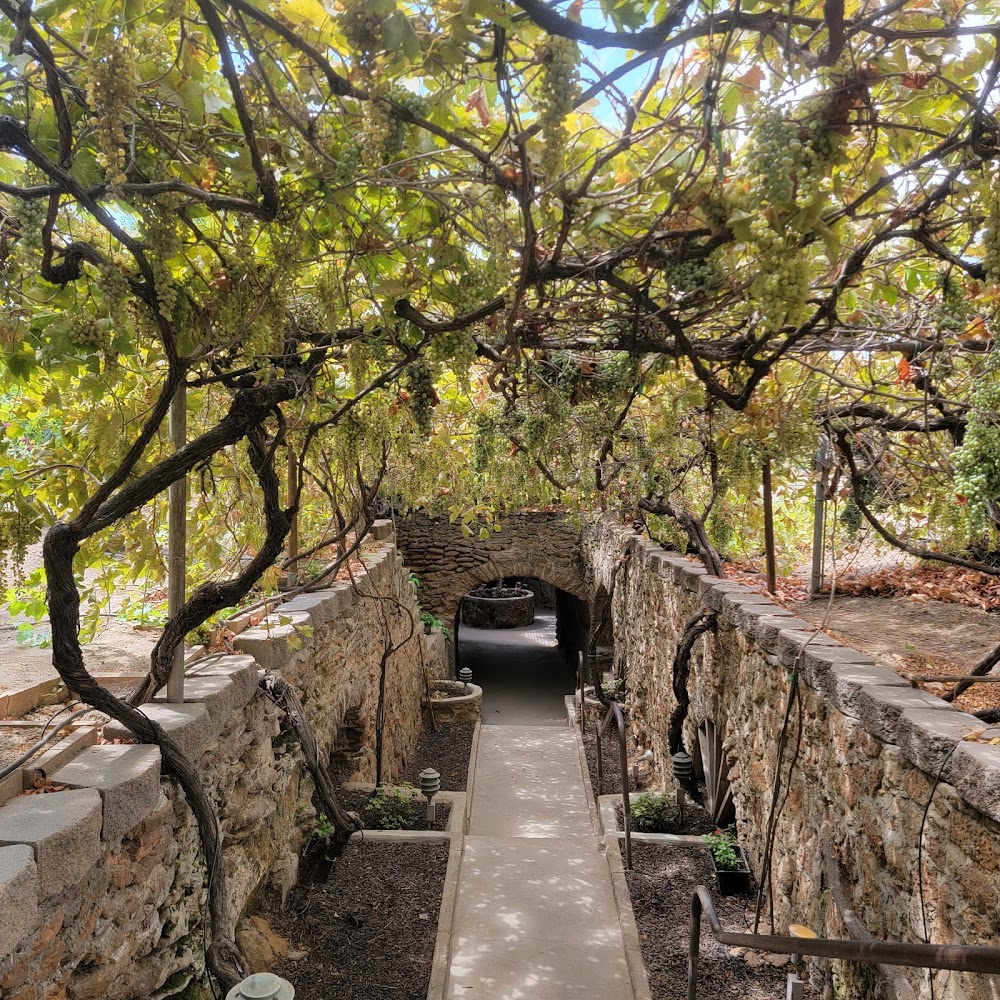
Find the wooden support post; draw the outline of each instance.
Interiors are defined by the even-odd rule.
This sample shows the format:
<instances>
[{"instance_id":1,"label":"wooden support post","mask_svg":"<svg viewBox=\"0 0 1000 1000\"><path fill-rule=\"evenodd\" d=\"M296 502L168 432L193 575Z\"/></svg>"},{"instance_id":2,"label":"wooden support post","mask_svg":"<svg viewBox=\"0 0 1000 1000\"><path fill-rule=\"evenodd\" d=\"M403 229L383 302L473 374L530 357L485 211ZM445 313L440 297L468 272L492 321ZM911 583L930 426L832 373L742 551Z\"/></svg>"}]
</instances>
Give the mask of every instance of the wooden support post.
<instances>
[{"instance_id":1,"label":"wooden support post","mask_svg":"<svg viewBox=\"0 0 1000 1000\"><path fill-rule=\"evenodd\" d=\"M186 589L186 538L187 484L185 475L168 486L168 617L173 618L184 604ZM169 435L175 452L186 444L186 406L187 400L186 385L182 382L175 392L169 412ZM177 647L167 687L167 701L173 703L182 703L184 699L184 645L182 641Z\"/></svg>"},{"instance_id":2,"label":"wooden support post","mask_svg":"<svg viewBox=\"0 0 1000 1000\"><path fill-rule=\"evenodd\" d=\"M776 563L771 474L771 460L768 456L764 461L762 473L763 483L764 525L767 583L767 589L769 593L774 594L776 587Z\"/></svg>"}]
</instances>

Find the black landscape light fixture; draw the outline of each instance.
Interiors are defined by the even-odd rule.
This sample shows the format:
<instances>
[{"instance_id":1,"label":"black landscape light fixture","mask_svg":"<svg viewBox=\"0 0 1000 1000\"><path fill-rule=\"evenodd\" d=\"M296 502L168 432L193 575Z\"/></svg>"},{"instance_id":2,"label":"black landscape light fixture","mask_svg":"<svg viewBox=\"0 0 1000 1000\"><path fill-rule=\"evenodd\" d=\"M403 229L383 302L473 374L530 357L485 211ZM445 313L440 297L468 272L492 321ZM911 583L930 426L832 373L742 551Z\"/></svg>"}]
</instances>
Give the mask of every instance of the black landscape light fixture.
<instances>
[{"instance_id":1,"label":"black landscape light fixture","mask_svg":"<svg viewBox=\"0 0 1000 1000\"><path fill-rule=\"evenodd\" d=\"M441 785L440 780L441 776L439 772L433 768L429 767L421 771L419 776L421 793L427 798L427 819L429 824L434 821L436 812L434 797L440 790Z\"/></svg>"}]
</instances>

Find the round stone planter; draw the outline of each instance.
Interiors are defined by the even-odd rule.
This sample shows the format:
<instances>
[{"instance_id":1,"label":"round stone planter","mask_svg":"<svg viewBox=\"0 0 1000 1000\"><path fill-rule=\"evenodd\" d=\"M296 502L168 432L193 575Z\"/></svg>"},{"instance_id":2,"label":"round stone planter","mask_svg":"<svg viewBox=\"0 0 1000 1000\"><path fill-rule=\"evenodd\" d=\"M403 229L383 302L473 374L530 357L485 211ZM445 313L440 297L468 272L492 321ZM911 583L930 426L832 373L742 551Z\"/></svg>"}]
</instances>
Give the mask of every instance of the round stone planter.
<instances>
[{"instance_id":1,"label":"round stone planter","mask_svg":"<svg viewBox=\"0 0 1000 1000\"><path fill-rule=\"evenodd\" d=\"M447 680L435 680L430 683L430 696L429 703L433 713L435 722L441 724L472 722L481 721L482 707L482 687L472 683L466 685L459 681Z\"/></svg>"},{"instance_id":2,"label":"round stone planter","mask_svg":"<svg viewBox=\"0 0 1000 1000\"><path fill-rule=\"evenodd\" d=\"M534 620L534 594L528 590L518 590L513 597L495 597L465 596L462 605L462 623L469 626L484 629L506 629L524 627L532 624Z\"/></svg>"}]
</instances>

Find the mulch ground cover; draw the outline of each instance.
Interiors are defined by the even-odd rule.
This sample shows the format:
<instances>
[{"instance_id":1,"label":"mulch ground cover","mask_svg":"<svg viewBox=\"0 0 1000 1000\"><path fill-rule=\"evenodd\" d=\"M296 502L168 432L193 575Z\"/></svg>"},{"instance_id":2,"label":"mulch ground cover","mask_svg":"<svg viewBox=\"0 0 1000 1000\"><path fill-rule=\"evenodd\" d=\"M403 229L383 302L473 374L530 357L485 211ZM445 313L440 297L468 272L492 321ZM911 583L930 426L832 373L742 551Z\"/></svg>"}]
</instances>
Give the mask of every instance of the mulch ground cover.
<instances>
[{"instance_id":1,"label":"mulch ground cover","mask_svg":"<svg viewBox=\"0 0 1000 1000\"><path fill-rule=\"evenodd\" d=\"M710 889L721 924L728 930L746 933L752 929L753 900L745 897L720 896L715 888L712 868L708 853L698 848L666 847L638 844L633 846L633 870L626 875L639 934L642 956L649 977L652 1000L686 1000L691 896L696 886L701 883ZM787 968L773 966L766 957L721 945L712 940L707 921L702 921L698 997L716 1000L777 1000L785 997ZM819 1000L819 994L806 987L806 1000ZM786 956L773 956L773 961L784 963Z\"/></svg>"},{"instance_id":2,"label":"mulch ground cover","mask_svg":"<svg viewBox=\"0 0 1000 1000\"><path fill-rule=\"evenodd\" d=\"M351 843L342 851L325 883L305 882L294 890L284 911L272 917L274 928L289 939L293 950L307 953L296 961L285 959L272 970L294 984L297 1000L383 1000L423 1000L427 995L449 847L445 845Z\"/></svg>"},{"instance_id":3,"label":"mulch ground cover","mask_svg":"<svg viewBox=\"0 0 1000 1000\"><path fill-rule=\"evenodd\" d=\"M441 789L449 791L465 791L467 787L468 770L475 723L457 723L438 726L436 731L425 730L419 739L407 776L409 782L419 787L419 773L429 766L441 773Z\"/></svg>"},{"instance_id":4,"label":"mulch ground cover","mask_svg":"<svg viewBox=\"0 0 1000 1000\"><path fill-rule=\"evenodd\" d=\"M621 778L619 736L613 723L601 740L603 781L603 794L620 793L622 789ZM596 724L588 716L584 736L584 745L592 787L595 795L601 794L598 789L597 769ZM630 756L634 754L636 749L631 741L626 727L627 752ZM636 786L629 778L629 791L636 791Z\"/></svg>"}]
</instances>

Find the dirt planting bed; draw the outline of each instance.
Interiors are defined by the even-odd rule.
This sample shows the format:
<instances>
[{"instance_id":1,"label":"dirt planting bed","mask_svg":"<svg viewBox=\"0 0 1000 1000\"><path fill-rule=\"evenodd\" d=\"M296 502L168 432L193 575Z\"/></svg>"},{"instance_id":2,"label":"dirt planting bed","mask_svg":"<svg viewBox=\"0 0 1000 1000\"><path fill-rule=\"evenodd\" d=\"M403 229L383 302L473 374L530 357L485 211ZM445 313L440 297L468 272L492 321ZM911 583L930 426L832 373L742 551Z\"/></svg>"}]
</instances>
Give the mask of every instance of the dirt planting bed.
<instances>
[{"instance_id":1,"label":"dirt planting bed","mask_svg":"<svg viewBox=\"0 0 1000 1000\"><path fill-rule=\"evenodd\" d=\"M385 1000L424 1000L428 991L438 918L449 849L447 845L399 844L352 842L342 852L325 882L305 882L291 892L286 910L268 917L274 927L289 939L292 954L306 953L296 960L284 959L272 970L294 984L297 1000Z\"/></svg>"},{"instance_id":2,"label":"dirt planting bed","mask_svg":"<svg viewBox=\"0 0 1000 1000\"><path fill-rule=\"evenodd\" d=\"M699 883L710 889L723 928L744 933L752 928L753 900L743 897L722 897L715 888L711 863L707 851L697 848L665 847L635 844L632 849L633 871L625 873L639 934L642 956L649 977L652 1000L686 1000L691 895ZM778 1000L786 996L787 956L767 955L719 945L711 937L706 920L702 921L698 997L716 1000ZM820 994L806 986L806 1000L820 1000Z\"/></svg>"},{"instance_id":3,"label":"dirt planting bed","mask_svg":"<svg viewBox=\"0 0 1000 1000\"><path fill-rule=\"evenodd\" d=\"M446 828L451 806L441 802L437 803L435 820L429 824L427 820L427 800L422 796L405 801L402 793L395 795L390 791L383 801L389 801L389 808L379 807L378 800L366 791L351 789L342 789L337 793L341 803L347 810L359 813L364 821L364 828L369 830L382 829L397 829L442 831ZM382 820L389 812L395 819L398 813L399 822L388 825Z\"/></svg>"}]
</instances>

